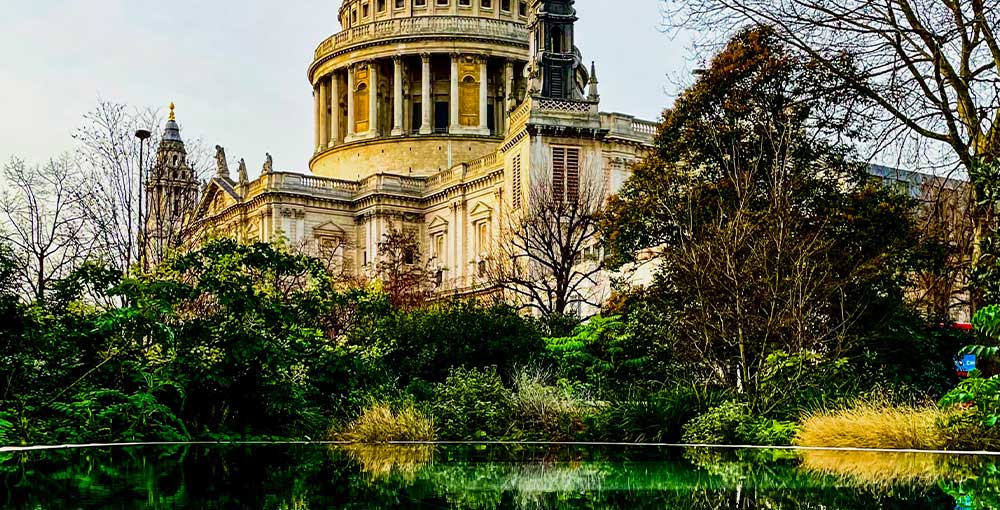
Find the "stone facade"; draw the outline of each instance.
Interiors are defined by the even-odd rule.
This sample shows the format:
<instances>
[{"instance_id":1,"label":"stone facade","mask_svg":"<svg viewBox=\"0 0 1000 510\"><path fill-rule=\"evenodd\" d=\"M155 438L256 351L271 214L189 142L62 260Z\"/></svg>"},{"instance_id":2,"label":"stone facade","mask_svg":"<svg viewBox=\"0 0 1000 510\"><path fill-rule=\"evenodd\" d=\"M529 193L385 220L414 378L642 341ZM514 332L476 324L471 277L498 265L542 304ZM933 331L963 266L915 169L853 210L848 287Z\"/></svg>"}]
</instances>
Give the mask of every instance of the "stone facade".
<instances>
[{"instance_id":1,"label":"stone facade","mask_svg":"<svg viewBox=\"0 0 1000 510\"><path fill-rule=\"evenodd\" d=\"M244 241L268 241L281 238L309 252L336 245L339 264L362 276L378 255L377 241L393 228L419 235L423 251L440 271L440 288L445 291L474 291L484 283L476 268L497 238L505 217L528 205L532 183L552 181L554 168L567 172L565 186L574 186L572 179L594 179L610 192L617 190L651 143L657 125L627 115L600 112L596 73L585 65L572 33L576 16L572 0L345 0L339 14L344 30L319 44L308 73L315 100L315 152L308 174L272 171L269 161L258 180L231 179L222 159L218 173L203 189L197 206L184 222L183 237L191 244L210 234L232 236Z\"/></svg>"}]
</instances>

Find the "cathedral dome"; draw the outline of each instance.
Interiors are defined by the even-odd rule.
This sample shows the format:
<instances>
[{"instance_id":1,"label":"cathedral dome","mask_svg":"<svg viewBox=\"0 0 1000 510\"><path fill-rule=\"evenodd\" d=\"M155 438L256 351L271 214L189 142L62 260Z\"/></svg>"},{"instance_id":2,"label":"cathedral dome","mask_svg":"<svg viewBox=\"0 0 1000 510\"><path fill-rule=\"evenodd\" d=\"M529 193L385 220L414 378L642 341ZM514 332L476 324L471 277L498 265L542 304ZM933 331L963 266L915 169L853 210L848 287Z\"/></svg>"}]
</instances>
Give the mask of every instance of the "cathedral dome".
<instances>
[{"instance_id":1,"label":"cathedral dome","mask_svg":"<svg viewBox=\"0 0 1000 510\"><path fill-rule=\"evenodd\" d=\"M344 0L338 15L343 30L320 43L307 73L315 99L315 155L309 167L316 175L356 180L381 171L416 175L430 175L487 154L504 135L506 115L526 92L524 74L530 55L528 22L531 2L524 0Z\"/></svg>"}]
</instances>

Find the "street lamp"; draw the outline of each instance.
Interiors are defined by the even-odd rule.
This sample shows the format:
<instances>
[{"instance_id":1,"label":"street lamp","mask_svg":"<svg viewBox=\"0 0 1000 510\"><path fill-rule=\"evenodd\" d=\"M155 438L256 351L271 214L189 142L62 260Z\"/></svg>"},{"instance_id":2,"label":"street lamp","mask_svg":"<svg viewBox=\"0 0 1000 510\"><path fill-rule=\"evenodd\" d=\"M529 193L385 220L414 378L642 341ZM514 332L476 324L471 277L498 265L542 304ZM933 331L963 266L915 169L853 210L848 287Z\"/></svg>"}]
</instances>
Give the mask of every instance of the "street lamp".
<instances>
[{"instance_id":1,"label":"street lamp","mask_svg":"<svg viewBox=\"0 0 1000 510\"><path fill-rule=\"evenodd\" d=\"M140 252L137 257L144 271L145 269L146 235L146 223L143 211L144 179L145 172L144 155L144 147L146 142L152 135L150 130L140 129L135 132L135 137L139 139L140 145L139 178L138 217L138 222L139 234L141 239Z\"/></svg>"}]
</instances>

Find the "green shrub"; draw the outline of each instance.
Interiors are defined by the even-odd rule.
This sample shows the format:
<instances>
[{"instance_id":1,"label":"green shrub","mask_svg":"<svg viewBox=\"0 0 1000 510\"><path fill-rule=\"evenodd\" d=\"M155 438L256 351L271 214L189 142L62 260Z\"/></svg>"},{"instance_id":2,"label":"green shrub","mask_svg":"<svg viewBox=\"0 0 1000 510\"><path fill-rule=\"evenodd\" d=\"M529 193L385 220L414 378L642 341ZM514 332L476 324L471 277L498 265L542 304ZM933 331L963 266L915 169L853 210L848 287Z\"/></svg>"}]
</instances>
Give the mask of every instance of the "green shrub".
<instances>
[{"instance_id":1,"label":"green shrub","mask_svg":"<svg viewBox=\"0 0 1000 510\"><path fill-rule=\"evenodd\" d=\"M525 432L541 435L537 439L556 441L573 440L584 428L584 418L594 407L568 389L549 385L549 376L544 370L521 368L514 377L515 392L512 399L512 407L520 425Z\"/></svg>"},{"instance_id":2,"label":"green shrub","mask_svg":"<svg viewBox=\"0 0 1000 510\"><path fill-rule=\"evenodd\" d=\"M467 369L459 367L451 370L445 382L436 385L431 409L443 439L454 440L500 439L506 436L510 430L510 419L512 411L511 393L503 384L494 366L483 369Z\"/></svg>"},{"instance_id":3,"label":"green shrub","mask_svg":"<svg viewBox=\"0 0 1000 510\"><path fill-rule=\"evenodd\" d=\"M777 420L760 417L745 421L739 424L736 429L736 434L741 443L755 445L778 446L787 446L791 445L799 430L798 425L794 422Z\"/></svg>"},{"instance_id":4,"label":"green shrub","mask_svg":"<svg viewBox=\"0 0 1000 510\"><path fill-rule=\"evenodd\" d=\"M381 316L350 333L351 343L369 348L374 347L384 353L384 363L393 369L393 373L404 387L414 379L422 379L434 383L440 383L446 378L450 367L482 368L497 365L504 373L514 367L527 364L538 357L544 347L536 322L520 315L515 308L505 305L486 306L474 300L453 300L414 310L398 311Z\"/></svg>"},{"instance_id":5,"label":"green shrub","mask_svg":"<svg viewBox=\"0 0 1000 510\"><path fill-rule=\"evenodd\" d=\"M981 424L987 427L995 427L1000 419L1000 376L995 376L988 378L982 378L975 375L964 380L946 394L939 402L939 406L945 409L956 407L972 407L974 415L980 419Z\"/></svg>"},{"instance_id":6,"label":"green shrub","mask_svg":"<svg viewBox=\"0 0 1000 510\"><path fill-rule=\"evenodd\" d=\"M588 437L594 440L611 441L676 443L681 441L684 425L716 403L719 394L713 391L686 386L678 386L649 393L635 393L603 407L588 423Z\"/></svg>"},{"instance_id":7,"label":"green shrub","mask_svg":"<svg viewBox=\"0 0 1000 510\"><path fill-rule=\"evenodd\" d=\"M6 413L0 412L0 446L8 445L13 442L13 432L14 424L9 420L14 418Z\"/></svg>"},{"instance_id":8,"label":"green shrub","mask_svg":"<svg viewBox=\"0 0 1000 510\"><path fill-rule=\"evenodd\" d=\"M390 405L385 403L377 403L366 408L359 417L346 426L344 430L338 432L331 431L331 437L339 441L346 441L358 443L382 443L402 441L434 441L435 433L433 420L427 417L410 405L401 407L394 411Z\"/></svg>"},{"instance_id":9,"label":"green shrub","mask_svg":"<svg viewBox=\"0 0 1000 510\"><path fill-rule=\"evenodd\" d=\"M737 444L741 442L738 431L740 424L749 419L749 406L744 403L730 401L710 409L705 413L694 418L684 426L682 441L689 444Z\"/></svg>"}]
</instances>

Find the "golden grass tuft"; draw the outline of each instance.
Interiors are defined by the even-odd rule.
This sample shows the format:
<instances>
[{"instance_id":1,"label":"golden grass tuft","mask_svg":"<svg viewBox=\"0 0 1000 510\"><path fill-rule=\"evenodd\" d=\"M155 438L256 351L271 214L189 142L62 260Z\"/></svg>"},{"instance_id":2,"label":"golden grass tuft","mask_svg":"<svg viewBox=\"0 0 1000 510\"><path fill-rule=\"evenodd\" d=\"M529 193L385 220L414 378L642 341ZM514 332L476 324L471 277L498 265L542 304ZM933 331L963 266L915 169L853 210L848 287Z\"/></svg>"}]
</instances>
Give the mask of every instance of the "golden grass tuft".
<instances>
[{"instance_id":1,"label":"golden grass tuft","mask_svg":"<svg viewBox=\"0 0 1000 510\"><path fill-rule=\"evenodd\" d=\"M331 431L331 437L336 440L357 443L373 444L406 441L432 441L436 438L433 420L423 414L412 406L403 407L395 411L386 403L378 403L367 407L357 419L350 423L341 431Z\"/></svg>"},{"instance_id":2,"label":"golden grass tuft","mask_svg":"<svg viewBox=\"0 0 1000 510\"><path fill-rule=\"evenodd\" d=\"M854 408L830 412L825 411L812 414L803 420L800 431L795 440L796 446L817 447L899 449L943 449L947 444L938 426L945 413L932 406L916 407L881 406L869 403L863 403Z\"/></svg>"}]
</instances>

